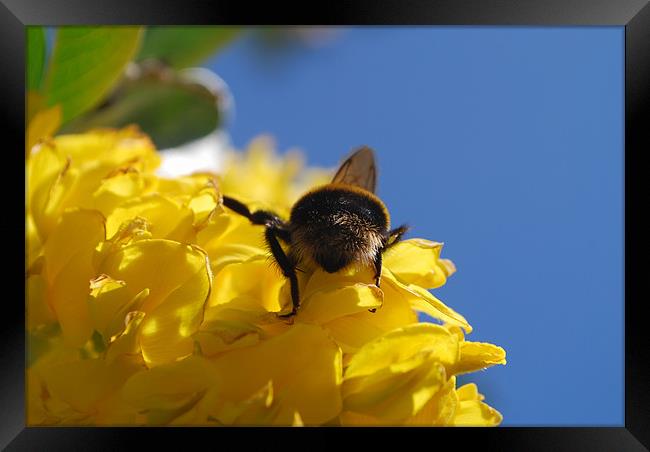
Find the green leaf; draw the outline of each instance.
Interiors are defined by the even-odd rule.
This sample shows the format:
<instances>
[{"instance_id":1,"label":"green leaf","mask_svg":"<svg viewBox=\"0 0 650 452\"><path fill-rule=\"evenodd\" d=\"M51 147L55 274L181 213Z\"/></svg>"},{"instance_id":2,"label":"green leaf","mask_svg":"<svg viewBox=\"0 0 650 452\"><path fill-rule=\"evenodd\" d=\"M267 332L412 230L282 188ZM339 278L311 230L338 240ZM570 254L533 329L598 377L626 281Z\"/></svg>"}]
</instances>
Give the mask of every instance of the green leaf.
<instances>
[{"instance_id":1,"label":"green leaf","mask_svg":"<svg viewBox=\"0 0 650 452\"><path fill-rule=\"evenodd\" d=\"M219 127L222 115L220 108L221 98L218 87L210 84L201 77L196 77L191 69L177 74L170 70L153 74L146 74L135 79L128 79L101 108L75 120L65 128L64 133L80 132L97 127L122 127L132 124L137 124L141 130L151 137L157 148L162 149L178 146L189 141L205 136Z\"/></svg>"},{"instance_id":2,"label":"green leaf","mask_svg":"<svg viewBox=\"0 0 650 452\"><path fill-rule=\"evenodd\" d=\"M147 27L143 41L143 44L137 59L139 61L151 58L157 59L172 67L179 69L195 65L210 56L230 42L240 31L238 27L218 26L161 26L157 27Z\"/></svg>"},{"instance_id":3,"label":"green leaf","mask_svg":"<svg viewBox=\"0 0 650 452\"><path fill-rule=\"evenodd\" d=\"M64 123L97 105L110 91L123 74L126 66L134 57L139 46L141 33L141 27L78 27L61 27L58 32L44 86L47 107L61 103Z\"/></svg>"},{"instance_id":4,"label":"green leaf","mask_svg":"<svg viewBox=\"0 0 650 452\"><path fill-rule=\"evenodd\" d=\"M45 32L42 26L27 26L27 86L29 90L38 90L40 87L45 62L46 50L46 45Z\"/></svg>"}]
</instances>

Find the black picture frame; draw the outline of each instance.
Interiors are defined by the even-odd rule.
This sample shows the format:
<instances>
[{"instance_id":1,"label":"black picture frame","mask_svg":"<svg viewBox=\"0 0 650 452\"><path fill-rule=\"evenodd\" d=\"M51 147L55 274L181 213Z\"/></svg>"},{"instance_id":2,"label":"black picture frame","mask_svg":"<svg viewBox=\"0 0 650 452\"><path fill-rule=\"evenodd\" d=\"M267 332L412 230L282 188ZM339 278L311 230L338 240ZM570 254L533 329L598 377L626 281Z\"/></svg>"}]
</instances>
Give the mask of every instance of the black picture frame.
<instances>
[{"instance_id":1,"label":"black picture frame","mask_svg":"<svg viewBox=\"0 0 650 452\"><path fill-rule=\"evenodd\" d=\"M254 434L241 429L137 428L38 428L25 426L25 311L15 296L2 296L2 327L0 331L0 359L2 363L0 398L0 447L10 450L120 450L138 447L139 441L183 445L206 444L212 447L228 444L232 433L241 434L246 442L239 445L248 450L251 440L262 441L266 448L310 445L295 435L318 435L323 445L330 441L334 447L341 447L332 432L383 440L385 432L406 440L410 446L416 437L426 448L450 442L463 449L474 441L489 450L547 451L570 450L608 451L647 450L650 445L650 373L645 363L650 361L649 332L644 326L641 259L646 249L642 233L649 229L644 218L642 152L649 150L648 121L650 82L650 6L648 0L609 1L605 0L351 0L343 2L311 2L279 4L239 0L189 1L157 0L89 2L85 0L3 0L0 9L0 42L4 66L0 72L0 89L2 93L3 156L7 166L3 174L6 213L0 216L0 230L5 233L5 257L10 256L7 245L11 245L19 260L25 258L20 243L25 231L17 217L25 206L18 196L12 197L24 179L18 149L24 146L25 86L25 29L29 25L114 24L207 24L384 25L573 26L621 26L625 28L625 236L625 368L625 426L604 428L554 427L502 427L494 429L408 429L315 429L291 430L266 428ZM16 286L24 278L12 258L4 268L4 281ZM586 378L590 370L585 369L585 375L570 375L565 378Z\"/></svg>"}]
</instances>

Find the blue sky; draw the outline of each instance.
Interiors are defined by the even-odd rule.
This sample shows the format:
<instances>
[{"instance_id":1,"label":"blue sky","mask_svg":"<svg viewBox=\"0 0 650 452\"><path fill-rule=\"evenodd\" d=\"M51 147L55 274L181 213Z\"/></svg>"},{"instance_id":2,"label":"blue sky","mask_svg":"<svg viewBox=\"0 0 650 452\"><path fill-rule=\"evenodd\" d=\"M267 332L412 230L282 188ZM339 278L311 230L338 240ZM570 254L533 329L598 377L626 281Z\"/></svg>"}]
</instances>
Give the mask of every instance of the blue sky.
<instances>
[{"instance_id":1,"label":"blue sky","mask_svg":"<svg viewBox=\"0 0 650 452\"><path fill-rule=\"evenodd\" d=\"M233 142L240 149L261 132L273 135L281 151L297 146L306 153L309 164L332 167L354 147L365 143L376 149L380 171L378 192L390 210L395 223L412 224L411 236L445 242L443 257L453 259L459 270L436 295L465 316L476 330L466 339L495 343L507 349L508 364L460 378L461 382L477 382L488 403L504 414L504 425L624 425L624 330L623 261L624 29L620 27L537 28L517 27L368 27L340 29L336 39L322 47L294 46L269 52L262 49L251 35L240 40L206 63L226 81L235 100L236 114L227 127Z\"/></svg>"}]
</instances>

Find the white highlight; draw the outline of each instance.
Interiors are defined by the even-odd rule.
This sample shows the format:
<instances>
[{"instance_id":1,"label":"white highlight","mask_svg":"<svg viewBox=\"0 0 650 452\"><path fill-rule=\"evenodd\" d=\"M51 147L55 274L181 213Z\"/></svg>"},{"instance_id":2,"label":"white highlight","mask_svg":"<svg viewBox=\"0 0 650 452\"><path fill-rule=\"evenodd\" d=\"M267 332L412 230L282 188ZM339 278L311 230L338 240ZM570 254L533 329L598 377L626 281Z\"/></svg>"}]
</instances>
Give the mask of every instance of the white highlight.
<instances>
[{"instance_id":1,"label":"white highlight","mask_svg":"<svg viewBox=\"0 0 650 452\"><path fill-rule=\"evenodd\" d=\"M181 146L164 150L160 152L162 162L156 173L162 177L176 177L188 175L197 172L207 171L216 173L222 170L225 150L230 148L230 138L224 131L214 131L206 136Z\"/></svg>"}]
</instances>

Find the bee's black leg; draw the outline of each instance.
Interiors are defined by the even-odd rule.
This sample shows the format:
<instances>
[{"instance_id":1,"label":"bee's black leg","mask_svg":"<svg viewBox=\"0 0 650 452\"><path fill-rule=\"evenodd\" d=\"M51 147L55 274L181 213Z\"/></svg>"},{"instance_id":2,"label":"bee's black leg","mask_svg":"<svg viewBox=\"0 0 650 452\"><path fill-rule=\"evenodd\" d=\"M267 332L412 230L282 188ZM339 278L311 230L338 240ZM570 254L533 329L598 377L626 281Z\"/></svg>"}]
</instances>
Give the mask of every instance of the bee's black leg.
<instances>
[{"instance_id":1,"label":"bee's black leg","mask_svg":"<svg viewBox=\"0 0 650 452\"><path fill-rule=\"evenodd\" d=\"M241 202L227 196L223 196L223 205L250 220L252 224L265 226L265 238L275 260L281 269L284 276L290 279L291 295L293 308L290 314L284 315L281 317L289 317L295 315L299 306L299 299L298 282L294 263L289 259L278 241L278 238L287 243L291 243L291 238L288 226L278 216L271 212L259 210L261 211L250 212L249 208Z\"/></svg>"},{"instance_id":2,"label":"bee's black leg","mask_svg":"<svg viewBox=\"0 0 650 452\"><path fill-rule=\"evenodd\" d=\"M385 250L391 247L400 241L402 237L410 228L406 225L402 225L392 230L388 234L388 240L386 245L384 249Z\"/></svg>"},{"instance_id":3,"label":"bee's black leg","mask_svg":"<svg viewBox=\"0 0 650 452\"><path fill-rule=\"evenodd\" d=\"M374 259L375 275L375 286L380 287L381 274L382 270L382 255L383 249L377 252ZM377 309L376 308L372 308L368 310L368 311L372 313L375 313Z\"/></svg>"},{"instance_id":4,"label":"bee's black leg","mask_svg":"<svg viewBox=\"0 0 650 452\"><path fill-rule=\"evenodd\" d=\"M279 228L271 225L266 227L265 236L267 242L276 261L280 267L285 277L289 278L291 291L291 295L293 307L291 313L280 316L283 317L289 317L295 315L300 304L299 299L298 282L294 264L287 256L277 239L277 234L281 233Z\"/></svg>"},{"instance_id":5,"label":"bee's black leg","mask_svg":"<svg viewBox=\"0 0 650 452\"><path fill-rule=\"evenodd\" d=\"M290 236L289 231L286 225L277 215L272 212L260 210L259 211L251 212L247 206L239 201L223 195L223 205L250 220L252 224L259 225L273 226L276 231L276 236L285 242L290 244Z\"/></svg>"},{"instance_id":6,"label":"bee's black leg","mask_svg":"<svg viewBox=\"0 0 650 452\"><path fill-rule=\"evenodd\" d=\"M406 225L402 225L388 232L387 237L386 243L382 249L378 251L374 258L375 274L375 286L380 287L382 267L382 253L400 241L403 235L408 231L409 227ZM376 308L373 308L368 311L372 313L376 312Z\"/></svg>"},{"instance_id":7,"label":"bee's black leg","mask_svg":"<svg viewBox=\"0 0 650 452\"><path fill-rule=\"evenodd\" d=\"M375 285L380 288L380 283L382 268L382 254L383 250L380 250L375 256L374 262L375 272Z\"/></svg>"}]
</instances>

